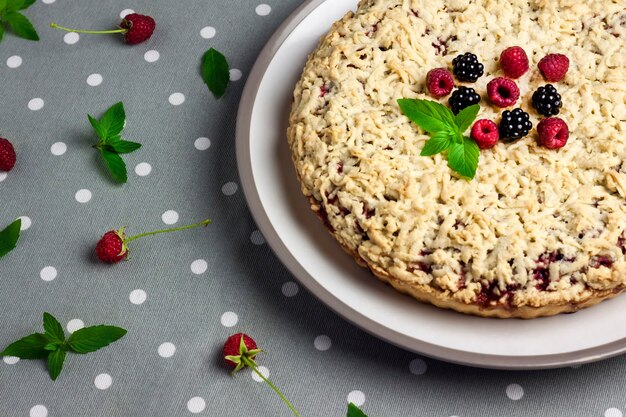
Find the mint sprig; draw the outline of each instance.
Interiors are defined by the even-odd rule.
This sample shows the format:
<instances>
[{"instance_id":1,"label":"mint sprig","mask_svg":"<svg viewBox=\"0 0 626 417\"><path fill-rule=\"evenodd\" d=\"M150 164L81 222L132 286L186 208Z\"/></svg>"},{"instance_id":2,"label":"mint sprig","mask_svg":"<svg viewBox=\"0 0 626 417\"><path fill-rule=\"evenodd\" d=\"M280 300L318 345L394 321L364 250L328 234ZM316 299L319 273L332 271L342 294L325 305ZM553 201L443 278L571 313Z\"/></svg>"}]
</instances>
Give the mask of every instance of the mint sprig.
<instances>
[{"instance_id":1,"label":"mint sprig","mask_svg":"<svg viewBox=\"0 0 626 417\"><path fill-rule=\"evenodd\" d=\"M48 313L43 313L43 320L44 333L35 333L25 337L9 345L1 352L0 356L13 356L23 359L40 359L47 358L48 368L51 379L56 380L62 371L65 359L68 351L82 354L96 351L120 339L128 332L124 329L113 326L100 325L83 328L76 331L66 340L63 328L57 319Z\"/></svg>"},{"instance_id":2,"label":"mint sprig","mask_svg":"<svg viewBox=\"0 0 626 417\"><path fill-rule=\"evenodd\" d=\"M455 116L450 109L435 101L414 99L399 99L398 104L403 114L432 136L426 143L420 154L422 156L430 156L447 151L448 166L462 176L470 179L474 178L478 164L479 156L479 149L475 141L463 134L473 123L479 111L479 105L477 104L464 108Z\"/></svg>"},{"instance_id":3,"label":"mint sprig","mask_svg":"<svg viewBox=\"0 0 626 417\"><path fill-rule=\"evenodd\" d=\"M122 183L126 183L128 178L126 164L118 154L125 154L133 152L140 148L141 144L134 142L123 140L121 134L125 126L126 118L124 107L122 102L118 102L108 109L99 120L88 114L89 121L100 140L94 147L99 151L106 167L115 181Z\"/></svg>"},{"instance_id":4,"label":"mint sprig","mask_svg":"<svg viewBox=\"0 0 626 417\"><path fill-rule=\"evenodd\" d=\"M2 40L4 33L4 26L8 25L14 33L18 36L29 40L38 41L39 37L36 30L28 18L19 11L26 9L32 5L37 0L0 0L0 41Z\"/></svg>"},{"instance_id":5,"label":"mint sprig","mask_svg":"<svg viewBox=\"0 0 626 417\"><path fill-rule=\"evenodd\" d=\"M205 83L217 99L223 96L230 81L229 65L224 55L213 48L211 48L205 52L202 58L201 71L202 77Z\"/></svg>"},{"instance_id":6,"label":"mint sprig","mask_svg":"<svg viewBox=\"0 0 626 417\"><path fill-rule=\"evenodd\" d=\"M20 236L21 226L21 219L17 219L3 230L0 233L0 258L1 258L13 250L16 246Z\"/></svg>"}]
</instances>

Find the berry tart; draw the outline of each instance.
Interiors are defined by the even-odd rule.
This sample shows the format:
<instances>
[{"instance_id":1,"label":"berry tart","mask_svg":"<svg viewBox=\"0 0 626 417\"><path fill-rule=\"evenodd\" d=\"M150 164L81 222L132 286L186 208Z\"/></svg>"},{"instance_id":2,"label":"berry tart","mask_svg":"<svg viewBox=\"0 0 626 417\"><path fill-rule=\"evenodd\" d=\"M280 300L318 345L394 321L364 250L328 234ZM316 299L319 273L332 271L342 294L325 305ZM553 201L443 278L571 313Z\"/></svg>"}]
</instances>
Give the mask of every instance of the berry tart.
<instances>
[{"instance_id":1,"label":"berry tart","mask_svg":"<svg viewBox=\"0 0 626 417\"><path fill-rule=\"evenodd\" d=\"M309 58L295 89L288 130L288 140L301 188L319 218L344 249L382 281L423 302L478 316L531 318L576 311L621 293L626 287L626 16L623 0L362 0L357 9L335 23ZM433 101L447 120L465 119L478 107L475 124L463 125L464 137L433 134L434 122L420 125L399 107L399 100ZM462 145L475 154L472 176L452 169L452 146ZM437 137L442 148L425 155L424 145Z\"/></svg>"}]
</instances>

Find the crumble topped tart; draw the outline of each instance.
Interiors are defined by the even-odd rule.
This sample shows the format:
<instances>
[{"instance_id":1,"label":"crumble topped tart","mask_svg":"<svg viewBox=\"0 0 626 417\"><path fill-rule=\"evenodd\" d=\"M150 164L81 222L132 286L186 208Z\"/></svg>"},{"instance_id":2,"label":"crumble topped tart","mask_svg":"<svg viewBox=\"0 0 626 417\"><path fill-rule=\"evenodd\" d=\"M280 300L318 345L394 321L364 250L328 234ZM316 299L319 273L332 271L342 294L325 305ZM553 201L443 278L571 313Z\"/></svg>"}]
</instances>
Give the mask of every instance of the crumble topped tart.
<instances>
[{"instance_id":1,"label":"crumble topped tart","mask_svg":"<svg viewBox=\"0 0 626 417\"><path fill-rule=\"evenodd\" d=\"M362 0L357 10L336 23L310 56L295 90L287 137L301 187L312 208L345 250L380 279L398 290L435 305L481 316L529 318L575 311L621 293L626 287L626 6L625 0ZM396 101L401 98L430 99L425 81L429 69L451 66L454 56L471 51L484 63L484 75L471 85L483 98L479 117L499 121L503 110L485 103L487 81L504 75L497 60L502 49L520 44L530 59L530 70L516 81L522 95L517 105L529 113L534 127L542 118L531 105L531 93L546 83L537 69L537 62L549 53L566 53L572 63L564 80L556 84L564 102L559 117L567 121L571 135L566 146L557 151L538 146L536 128L528 136L513 143L498 143L493 149L481 151L476 177L468 182L449 168L440 154L427 158L419 155L429 136L402 114Z\"/></svg>"}]
</instances>

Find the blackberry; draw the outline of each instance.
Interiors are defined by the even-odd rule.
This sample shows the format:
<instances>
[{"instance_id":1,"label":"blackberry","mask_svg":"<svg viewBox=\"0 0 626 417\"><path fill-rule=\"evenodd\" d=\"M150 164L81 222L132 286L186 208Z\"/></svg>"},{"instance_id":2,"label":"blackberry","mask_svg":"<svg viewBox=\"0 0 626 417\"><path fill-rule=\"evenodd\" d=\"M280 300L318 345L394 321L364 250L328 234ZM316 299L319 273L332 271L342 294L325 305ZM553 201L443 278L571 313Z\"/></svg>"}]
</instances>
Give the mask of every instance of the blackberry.
<instances>
[{"instance_id":1,"label":"blackberry","mask_svg":"<svg viewBox=\"0 0 626 417\"><path fill-rule=\"evenodd\" d=\"M484 68L483 64L479 62L476 55L468 52L454 58L452 62L454 75L461 81L474 82L484 73Z\"/></svg>"},{"instance_id":2,"label":"blackberry","mask_svg":"<svg viewBox=\"0 0 626 417\"><path fill-rule=\"evenodd\" d=\"M562 105L561 96L553 85L549 84L539 88L532 94L532 105L539 113L545 116L552 116L558 114Z\"/></svg>"},{"instance_id":3,"label":"blackberry","mask_svg":"<svg viewBox=\"0 0 626 417\"><path fill-rule=\"evenodd\" d=\"M477 94L473 88L465 87L462 86L455 90L452 94L448 101L454 114L458 114L461 110L467 107L480 102L481 98L479 94Z\"/></svg>"},{"instance_id":4,"label":"blackberry","mask_svg":"<svg viewBox=\"0 0 626 417\"><path fill-rule=\"evenodd\" d=\"M500 138L506 142L511 142L527 135L532 128L532 123L529 119L529 114L525 112L520 108L516 108L511 111L506 110L503 112L501 121L499 127L499 132Z\"/></svg>"}]
</instances>

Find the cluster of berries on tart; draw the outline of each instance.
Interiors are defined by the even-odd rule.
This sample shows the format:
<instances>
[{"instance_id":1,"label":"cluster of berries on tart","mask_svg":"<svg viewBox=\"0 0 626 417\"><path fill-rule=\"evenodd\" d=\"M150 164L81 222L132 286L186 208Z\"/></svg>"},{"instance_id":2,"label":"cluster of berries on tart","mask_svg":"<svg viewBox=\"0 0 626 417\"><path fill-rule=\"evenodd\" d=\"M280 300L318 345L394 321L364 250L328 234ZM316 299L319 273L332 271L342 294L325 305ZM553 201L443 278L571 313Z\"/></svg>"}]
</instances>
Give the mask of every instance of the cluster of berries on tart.
<instances>
[{"instance_id":1,"label":"cluster of berries on tart","mask_svg":"<svg viewBox=\"0 0 626 417\"><path fill-rule=\"evenodd\" d=\"M460 81L468 83L476 82L484 73L484 66L473 53L467 52L454 58L452 62L452 72L445 68L436 68L429 71L426 78L426 82L429 93L436 98L442 98L449 95L448 104L455 115L465 108L481 102L481 97L474 88L463 86L455 87L454 77ZM489 81L487 85L487 95L490 103L499 108L513 107L522 93L514 80L525 74L530 69L529 58L520 46L512 46L502 51L499 62L504 74ZM532 95L532 105L538 114L546 117L537 126L538 144L550 149L558 149L565 145L569 137L568 127L564 120L555 116L559 113L562 106L562 99L555 86L550 83L538 88ZM500 140L504 142L513 142L528 135L533 127L529 114L518 106L512 110L503 110L499 124L487 119L476 120L471 130L471 138L475 140L481 150L491 148ZM541 59L537 66L546 81L553 83L561 81L565 76L569 68L569 58L562 54L549 54Z\"/></svg>"}]
</instances>

